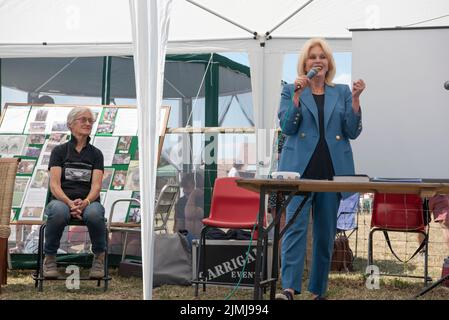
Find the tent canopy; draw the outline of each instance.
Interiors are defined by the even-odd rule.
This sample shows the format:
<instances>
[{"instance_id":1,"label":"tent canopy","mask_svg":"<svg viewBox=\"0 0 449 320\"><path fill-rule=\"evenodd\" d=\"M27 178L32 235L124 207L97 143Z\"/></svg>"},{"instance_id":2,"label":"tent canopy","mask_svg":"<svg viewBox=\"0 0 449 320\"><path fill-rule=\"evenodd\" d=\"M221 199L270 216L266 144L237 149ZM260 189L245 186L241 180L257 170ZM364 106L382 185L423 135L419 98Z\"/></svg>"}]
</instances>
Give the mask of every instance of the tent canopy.
<instances>
[{"instance_id":1,"label":"tent canopy","mask_svg":"<svg viewBox=\"0 0 449 320\"><path fill-rule=\"evenodd\" d=\"M51 0L0 0L0 58L11 57L62 57L134 55L137 100L139 115L139 151L144 161L140 161L142 204L143 282L145 299L151 299L153 242L152 232L153 228L157 140L159 108L162 98L163 82L166 48L168 53L184 53L236 51L247 51L251 68L251 83L256 129L270 129L274 126L282 73L283 54L287 52L298 52L306 39L317 36L327 38L334 51L351 51L351 34L347 29L368 28L407 27L419 23L419 27L441 25L449 25L449 0L371 0L367 1L357 0L280 0L229 0L225 1L207 0L196 0L205 10L194 4L192 0L129 0L69 0L65 1ZM257 163L260 168L267 169L270 159L269 153L270 130L263 130L262 134L257 133ZM215 12L226 19L209 12ZM298 14L294 12L303 7Z\"/></svg>"},{"instance_id":2,"label":"tent canopy","mask_svg":"<svg viewBox=\"0 0 449 320\"><path fill-rule=\"evenodd\" d=\"M101 96L102 88L101 89L102 61L97 58L30 58L26 59L18 58L12 58L2 60L2 86L18 89L30 93L34 92L41 93L96 97ZM165 63L164 82L164 98L190 98L198 96L204 98L204 86L199 88L211 55L168 55ZM249 76L250 72L248 67L237 63L220 55L214 55L214 63L219 64L219 94L223 96L251 92L251 85ZM114 57L112 61L112 77L111 90L112 98L136 98L136 92L134 78L134 69L132 57L126 56L124 57Z\"/></svg>"},{"instance_id":3,"label":"tent canopy","mask_svg":"<svg viewBox=\"0 0 449 320\"><path fill-rule=\"evenodd\" d=\"M342 50L350 51L350 42L351 34L347 29L358 28L382 28L404 26L418 23L420 27L428 26L449 25L449 0L395 0L391 1L381 0L362 1L358 0L316 0L312 2L305 0L248 0L244 1L236 0L219 1L213 0L194 0L199 4L235 22L249 30L243 29L185 0L174 0L172 5L168 41L168 53L179 53L235 51L246 51L251 47L265 41L264 37L265 33L271 31L272 39L267 42L266 49L284 52L299 50L303 42L297 40L316 36L325 37L331 41L335 51ZM36 1L28 0L0 0L0 57L49 56L112 56L132 54L132 43L131 20L128 0L65 1L45 0ZM273 31L277 25L305 4L304 8ZM257 33L257 39L253 40L253 35L249 31Z\"/></svg>"}]
</instances>

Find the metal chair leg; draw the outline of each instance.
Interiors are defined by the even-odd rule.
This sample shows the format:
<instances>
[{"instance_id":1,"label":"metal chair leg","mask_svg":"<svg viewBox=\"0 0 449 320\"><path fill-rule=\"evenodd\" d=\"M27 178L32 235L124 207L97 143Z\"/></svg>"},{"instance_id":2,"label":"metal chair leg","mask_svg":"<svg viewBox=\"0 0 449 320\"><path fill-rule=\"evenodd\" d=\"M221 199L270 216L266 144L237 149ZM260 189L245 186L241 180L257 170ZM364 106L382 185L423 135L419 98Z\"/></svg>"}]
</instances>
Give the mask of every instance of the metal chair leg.
<instances>
[{"instance_id":1,"label":"metal chair leg","mask_svg":"<svg viewBox=\"0 0 449 320\"><path fill-rule=\"evenodd\" d=\"M373 234L375 230L371 230L369 233L368 244L368 266L374 265L373 264Z\"/></svg>"},{"instance_id":2,"label":"metal chair leg","mask_svg":"<svg viewBox=\"0 0 449 320\"><path fill-rule=\"evenodd\" d=\"M126 256L127 243L128 239L128 233L129 232L125 231L125 236L122 252L121 261L124 261Z\"/></svg>"},{"instance_id":3,"label":"metal chair leg","mask_svg":"<svg viewBox=\"0 0 449 320\"><path fill-rule=\"evenodd\" d=\"M425 252L424 261L424 286L428 286L427 285L429 281L428 272L428 243L429 237L428 233L424 233L425 239L425 243L424 248Z\"/></svg>"},{"instance_id":4,"label":"metal chair leg","mask_svg":"<svg viewBox=\"0 0 449 320\"><path fill-rule=\"evenodd\" d=\"M108 257L109 253L109 237L108 230L106 227L106 237L105 241L106 245L105 251L104 270L104 292L106 292L108 288L109 274L109 269L108 265L109 261Z\"/></svg>"},{"instance_id":5,"label":"metal chair leg","mask_svg":"<svg viewBox=\"0 0 449 320\"><path fill-rule=\"evenodd\" d=\"M204 228L204 235L202 232L202 250L203 254L202 265L202 270L203 288L203 292L207 291L206 290L206 286L207 276L205 276L206 272L206 235L208 228Z\"/></svg>"},{"instance_id":6,"label":"metal chair leg","mask_svg":"<svg viewBox=\"0 0 449 320\"><path fill-rule=\"evenodd\" d=\"M35 277L35 286L39 292L43 292L43 283L45 279L43 272L44 250L44 241L45 237L44 237L46 225L45 223L41 225L39 231L39 235L37 261ZM109 234L106 231L106 246L105 250L104 271L104 277L100 279L97 279L97 287L101 287L101 281L104 280L104 287L103 291L107 291L108 287L109 278L108 257Z\"/></svg>"},{"instance_id":7,"label":"metal chair leg","mask_svg":"<svg viewBox=\"0 0 449 320\"><path fill-rule=\"evenodd\" d=\"M201 257L205 255L204 254L203 241L205 245L205 235L207 230L207 226L206 226L202 229L198 245L198 252L196 262L196 275L195 282L196 280L195 287L195 297L198 297L199 293L200 272L200 271L204 272L201 274L204 276L205 263L202 263L200 268ZM205 259L203 257L203 262L204 262ZM202 276L201 279L202 281Z\"/></svg>"},{"instance_id":8,"label":"metal chair leg","mask_svg":"<svg viewBox=\"0 0 449 320\"><path fill-rule=\"evenodd\" d=\"M43 270L44 250L44 243L46 223L43 223L40 228L39 230L38 251L38 262L36 276L37 274L37 284L34 285L38 287L38 291L41 292L43 291L43 287L44 277Z\"/></svg>"}]
</instances>

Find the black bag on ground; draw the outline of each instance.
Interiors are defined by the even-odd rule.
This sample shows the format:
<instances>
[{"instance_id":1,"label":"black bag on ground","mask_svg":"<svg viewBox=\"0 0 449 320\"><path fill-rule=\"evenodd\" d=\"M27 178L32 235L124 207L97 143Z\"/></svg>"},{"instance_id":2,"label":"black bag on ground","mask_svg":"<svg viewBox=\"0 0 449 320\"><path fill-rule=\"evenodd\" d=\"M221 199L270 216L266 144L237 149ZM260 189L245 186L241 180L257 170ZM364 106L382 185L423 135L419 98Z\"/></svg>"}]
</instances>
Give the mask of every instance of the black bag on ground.
<instances>
[{"instance_id":1,"label":"black bag on ground","mask_svg":"<svg viewBox=\"0 0 449 320\"><path fill-rule=\"evenodd\" d=\"M226 232L219 228L211 228L207 231L206 235L206 239L221 240L228 240L232 239L237 240L250 240L251 236L251 232L249 231L238 229L230 229Z\"/></svg>"}]
</instances>

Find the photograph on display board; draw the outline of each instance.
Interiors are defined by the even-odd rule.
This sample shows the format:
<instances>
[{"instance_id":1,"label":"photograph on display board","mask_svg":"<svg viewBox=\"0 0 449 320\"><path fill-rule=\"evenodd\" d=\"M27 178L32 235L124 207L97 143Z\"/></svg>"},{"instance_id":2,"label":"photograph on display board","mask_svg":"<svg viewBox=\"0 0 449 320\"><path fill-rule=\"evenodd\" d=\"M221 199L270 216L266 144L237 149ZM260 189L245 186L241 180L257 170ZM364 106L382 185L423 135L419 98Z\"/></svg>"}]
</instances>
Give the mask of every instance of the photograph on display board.
<instances>
[{"instance_id":1,"label":"photograph on display board","mask_svg":"<svg viewBox=\"0 0 449 320\"><path fill-rule=\"evenodd\" d=\"M41 162L40 163L41 166L48 166L50 158L50 154L42 154L40 158Z\"/></svg>"},{"instance_id":2,"label":"photograph on display board","mask_svg":"<svg viewBox=\"0 0 449 320\"><path fill-rule=\"evenodd\" d=\"M114 124L112 123L100 123L97 128L97 134L112 134L112 133L114 129Z\"/></svg>"},{"instance_id":3,"label":"photograph on display board","mask_svg":"<svg viewBox=\"0 0 449 320\"><path fill-rule=\"evenodd\" d=\"M101 189L104 190L108 190L111 184L112 179L114 172L115 169L113 168L105 168L104 170Z\"/></svg>"},{"instance_id":4,"label":"photograph on display board","mask_svg":"<svg viewBox=\"0 0 449 320\"><path fill-rule=\"evenodd\" d=\"M43 215L44 207L23 207L20 214L19 219L20 220L41 220L43 219Z\"/></svg>"},{"instance_id":5,"label":"photograph on display board","mask_svg":"<svg viewBox=\"0 0 449 320\"><path fill-rule=\"evenodd\" d=\"M40 145L44 144L45 140L45 134L30 134L27 139L26 144L30 145L31 144L36 144Z\"/></svg>"},{"instance_id":6,"label":"photograph on display board","mask_svg":"<svg viewBox=\"0 0 449 320\"><path fill-rule=\"evenodd\" d=\"M24 196L26 192L28 185L29 185L30 177L22 177L18 176L20 177L16 177L13 196L12 207L21 207L23 202Z\"/></svg>"},{"instance_id":7,"label":"photograph on display board","mask_svg":"<svg viewBox=\"0 0 449 320\"><path fill-rule=\"evenodd\" d=\"M31 133L45 133L46 125L46 123L44 122L30 122L29 124L29 128L28 132Z\"/></svg>"},{"instance_id":8,"label":"photograph on display board","mask_svg":"<svg viewBox=\"0 0 449 320\"><path fill-rule=\"evenodd\" d=\"M121 136L118 142L117 149L117 153L129 153L130 146L132 141L132 136Z\"/></svg>"},{"instance_id":9,"label":"photograph on display board","mask_svg":"<svg viewBox=\"0 0 449 320\"><path fill-rule=\"evenodd\" d=\"M41 152L41 148L37 147L29 147L29 146L25 148L24 155L28 157L38 158Z\"/></svg>"},{"instance_id":10,"label":"photograph on display board","mask_svg":"<svg viewBox=\"0 0 449 320\"><path fill-rule=\"evenodd\" d=\"M128 154L115 154L113 158L113 160L112 164L129 164L131 159L131 156Z\"/></svg>"},{"instance_id":11,"label":"photograph on display board","mask_svg":"<svg viewBox=\"0 0 449 320\"><path fill-rule=\"evenodd\" d=\"M48 113L48 109L47 108L43 108L38 110L37 109L36 115L34 120L37 121L46 121Z\"/></svg>"},{"instance_id":12,"label":"photograph on display board","mask_svg":"<svg viewBox=\"0 0 449 320\"><path fill-rule=\"evenodd\" d=\"M132 160L129 165L126 179L125 190L129 190L138 191L140 187L139 180L139 161L138 161Z\"/></svg>"},{"instance_id":13,"label":"photograph on display board","mask_svg":"<svg viewBox=\"0 0 449 320\"><path fill-rule=\"evenodd\" d=\"M49 174L47 169L38 169L36 172L31 184L31 188L43 189L47 189L48 187L49 178Z\"/></svg>"},{"instance_id":14,"label":"photograph on display board","mask_svg":"<svg viewBox=\"0 0 449 320\"><path fill-rule=\"evenodd\" d=\"M3 155L10 156L17 155L21 155L26 142L27 136L25 135L0 135L0 154Z\"/></svg>"},{"instance_id":15,"label":"photograph on display board","mask_svg":"<svg viewBox=\"0 0 449 320\"><path fill-rule=\"evenodd\" d=\"M36 160L34 159L22 159L18 164L17 174L32 174L35 166L36 164Z\"/></svg>"},{"instance_id":16,"label":"photograph on display board","mask_svg":"<svg viewBox=\"0 0 449 320\"><path fill-rule=\"evenodd\" d=\"M119 108L113 107L110 108L104 108L103 111L102 118L100 119L100 123L113 123L117 114Z\"/></svg>"},{"instance_id":17,"label":"photograph on display board","mask_svg":"<svg viewBox=\"0 0 449 320\"><path fill-rule=\"evenodd\" d=\"M140 208L136 207L131 207L129 210L128 216L126 220L126 222L131 223L140 223L141 219Z\"/></svg>"},{"instance_id":18,"label":"photograph on display board","mask_svg":"<svg viewBox=\"0 0 449 320\"><path fill-rule=\"evenodd\" d=\"M53 122L51 131L54 132L65 132L69 131L69 128L67 126L67 122L65 121L57 121Z\"/></svg>"},{"instance_id":19,"label":"photograph on display board","mask_svg":"<svg viewBox=\"0 0 449 320\"><path fill-rule=\"evenodd\" d=\"M45 148L44 152L47 153L51 153L54 148L60 144L58 143L50 143L48 142L45 147Z\"/></svg>"},{"instance_id":20,"label":"photograph on display board","mask_svg":"<svg viewBox=\"0 0 449 320\"><path fill-rule=\"evenodd\" d=\"M116 170L112 182L112 189L117 190L121 190L123 189L125 184L127 171L123 170Z\"/></svg>"},{"instance_id":21,"label":"photograph on display board","mask_svg":"<svg viewBox=\"0 0 449 320\"><path fill-rule=\"evenodd\" d=\"M68 136L70 136L66 133L51 133L48 140L48 144L62 144L68 141Z\"/></svg>"}]
</instances>

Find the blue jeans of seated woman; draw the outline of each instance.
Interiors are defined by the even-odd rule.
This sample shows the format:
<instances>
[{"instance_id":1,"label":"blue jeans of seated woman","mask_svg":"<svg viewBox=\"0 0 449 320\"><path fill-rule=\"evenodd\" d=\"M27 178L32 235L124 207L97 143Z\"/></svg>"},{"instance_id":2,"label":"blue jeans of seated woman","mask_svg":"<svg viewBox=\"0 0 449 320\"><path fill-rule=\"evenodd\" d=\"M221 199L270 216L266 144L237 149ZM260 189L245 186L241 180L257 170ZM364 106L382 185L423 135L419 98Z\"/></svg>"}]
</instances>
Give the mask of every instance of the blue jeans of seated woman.
<instances>
[{"instance_id":1,"label":"blue jeans of seated woman","mask_svg":"<svg viewBox=\"0 0 449 320\"><path fill-rule=\"evenodd\" d=\"M46 255L56 255L64 229L69 223L71 219L70 209L68 205L61 201L57 200L52 200L47 206L45 210L45 214L47 217L45 233L45 242L44 251ZM99 202L93 202L85 208L82 215L83 221L87 227L92 245L92 250L95 255L105 251L106 242L105 238L106 234L105 217L104 219L105 209Z\"/></svg>"}]
</instances>

